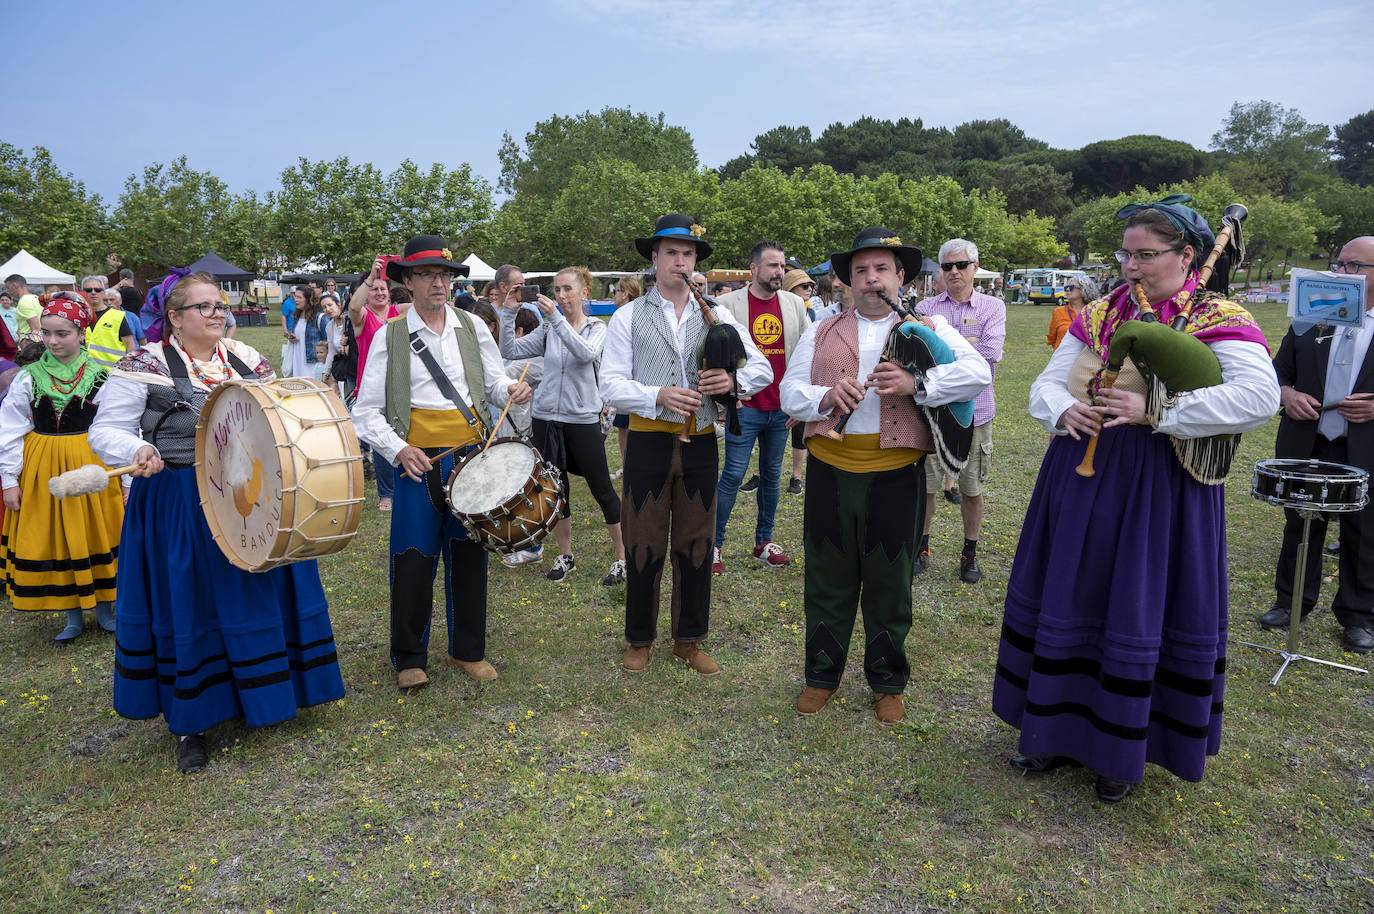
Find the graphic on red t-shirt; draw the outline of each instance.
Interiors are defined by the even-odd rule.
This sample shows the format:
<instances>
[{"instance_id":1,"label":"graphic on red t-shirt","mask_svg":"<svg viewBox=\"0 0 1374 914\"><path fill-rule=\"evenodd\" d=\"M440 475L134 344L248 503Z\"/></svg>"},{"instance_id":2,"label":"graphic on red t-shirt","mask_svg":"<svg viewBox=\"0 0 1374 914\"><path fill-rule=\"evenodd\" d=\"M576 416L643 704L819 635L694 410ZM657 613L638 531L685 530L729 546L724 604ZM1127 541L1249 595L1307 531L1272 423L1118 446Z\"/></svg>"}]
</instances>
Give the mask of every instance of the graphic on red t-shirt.
<instances>
[{"instance_id":1,"label":"graphic on red t-shirt","mask_svg":"<svg viewBox=\"0 0 1374 914\"><path fill-rule=\"evenodd\" d=\"M748 293L749 315L748 327L752 340L769 362L773 372L773 381L765 388L748 401L749 406L762 410L780 410L779 384L785 372L786 365L780 302L778 295L766 300L755 297L751 288Z\"/></svg>"}]
</instances>

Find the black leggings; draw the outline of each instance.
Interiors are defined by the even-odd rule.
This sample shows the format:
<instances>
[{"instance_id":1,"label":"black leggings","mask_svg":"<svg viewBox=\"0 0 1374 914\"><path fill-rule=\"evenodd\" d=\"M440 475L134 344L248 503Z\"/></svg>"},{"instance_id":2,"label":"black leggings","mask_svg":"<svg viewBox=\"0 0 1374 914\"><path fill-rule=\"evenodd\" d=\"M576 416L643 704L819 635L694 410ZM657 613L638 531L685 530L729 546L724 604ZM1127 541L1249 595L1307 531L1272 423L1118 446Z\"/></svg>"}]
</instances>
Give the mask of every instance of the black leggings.
<instances>
[{"instance_id":1,"label":"black leggings","mask_svg":"<svg viewBox=\"0 0 1374 914\"><path fill-rule=\"evenodd\" d=\"M568 475L575 474L584 477L592 495L600 507L606 524L618 524L621 519L621 501L611 481L606 459L604 439L601 434L599 422L584 424L569 424L534 418L532 422L532 440L535 447L547 462L562 470L562 489L565 501L561 516L566 518L571 516L571 502Z\"/></svg>"}]
</instances>

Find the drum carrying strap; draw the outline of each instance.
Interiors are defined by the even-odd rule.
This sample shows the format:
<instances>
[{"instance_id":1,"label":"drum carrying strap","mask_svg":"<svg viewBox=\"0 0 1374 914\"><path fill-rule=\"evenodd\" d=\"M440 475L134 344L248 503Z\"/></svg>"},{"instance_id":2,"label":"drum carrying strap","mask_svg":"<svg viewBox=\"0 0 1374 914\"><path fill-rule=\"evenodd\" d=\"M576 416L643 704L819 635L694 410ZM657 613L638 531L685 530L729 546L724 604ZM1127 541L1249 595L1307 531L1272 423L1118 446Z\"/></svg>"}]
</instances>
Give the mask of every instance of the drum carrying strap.
<instances>
[{"instance_id":1,"label":"drum carrying strap","mask_svg":"<svg viewBox=\"0 0 1374 914\"><path fill-rule=\"evenodd\" d=\"M195 393L194 388L190 381L186 365L177 349L175 344L169 343L163 346L163 351L169 372L179 399L162 414L148 435L148 441L156 447L159 432L168 418L179 412L196 409L193 400ZM230 350L226 349L227 361L231 368L242 378L249 378L255 376L250 368Z\"/></svg>"},{"instance_id":2,"label":"drum carrying strap","mask_svg":"<svg viewBox=\"0 0 1374 914\"><path fill-rule=\"evenodd\" d=\"M443 395L451 401L466 421L483 438L487 437L483 432L486 428L474 415L440 367L417 330L410 333L408 337L410 348L420 359Z\"/></svg>"}]
</instances>

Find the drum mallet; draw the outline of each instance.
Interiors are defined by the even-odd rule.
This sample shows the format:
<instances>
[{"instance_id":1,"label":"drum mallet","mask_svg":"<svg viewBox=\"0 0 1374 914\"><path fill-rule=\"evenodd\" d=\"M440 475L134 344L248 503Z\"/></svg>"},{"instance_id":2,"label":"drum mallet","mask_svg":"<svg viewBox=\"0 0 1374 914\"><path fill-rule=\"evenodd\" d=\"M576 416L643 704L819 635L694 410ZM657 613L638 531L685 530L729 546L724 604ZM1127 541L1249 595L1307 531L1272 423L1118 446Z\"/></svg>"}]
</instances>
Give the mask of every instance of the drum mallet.
<instances>
[{"instance_id":1,"label":"drum mallet","mask_svg":"<svg viewBox=\"0 0 1374 914\"><path fill-rule=\"evenodd\" d=\"M445 457L468 445L457 445L440 452L429 459L431 467L435 466ZM499 428L501 423L505 418L510 405L509 401L495 424L495 428ZM523 382L526 373L531 364L528 361L523 368L517 383ZM494 440L495 432L493 431L492 439L488 439L487 446L489 446L491 440ZM482 452L485 453L485 447Z\"/></svg>"},{"instance_id":2,"label":"drum mallet","mask_svg":"<svg viewBox=\"0 0 1374 914\"><path fill-rule=\"evenodd\" d=\"M99 493L105 490L110 480L136 471L142 468L143 464L133 464L111 470L100 464L88 464L50 478L48 486L51 494L56 500Z\"/></svg>"}]
</instances>

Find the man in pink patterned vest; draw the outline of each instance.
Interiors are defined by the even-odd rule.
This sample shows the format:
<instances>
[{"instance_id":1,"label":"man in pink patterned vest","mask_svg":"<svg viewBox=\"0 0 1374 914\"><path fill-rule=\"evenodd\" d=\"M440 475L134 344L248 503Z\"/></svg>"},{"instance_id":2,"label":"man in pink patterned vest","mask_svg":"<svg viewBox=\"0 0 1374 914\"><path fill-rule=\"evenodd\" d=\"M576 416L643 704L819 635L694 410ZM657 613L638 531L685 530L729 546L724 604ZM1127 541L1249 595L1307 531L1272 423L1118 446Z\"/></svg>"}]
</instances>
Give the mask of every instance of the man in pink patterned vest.
<instances>
[{"instance_id":1,"label":"man in pink patterned vest","mask_svg":"<svg viewBox=\"0 0 1374 914\"><path fill-rule=\"evenodd\" d=\"M889 333L901 320L883 298L897 303L901 285L920 268L922 253L886 228L873 227L860 232L851 251L832 254L831 263L839 280L852 289L855 307L811 326L795 347L780 389L783 410L805 423L808 460L804 514L806 649L806 687L796 702L799 714L817 714L839 687L859 606L863 609L865 633L864 670L876 698L875 714L882 723L896 723L904 717L903 693L911 670L903 645L911 624L911 573L925 502L924 458L934 445L919 406L935 407L972 398L992 380L986 361L941 317L927 322L946 358L920 374L881 358ZM830 436L841 416L852 413L839 441Z\"/></svg>"}]
</instances>

